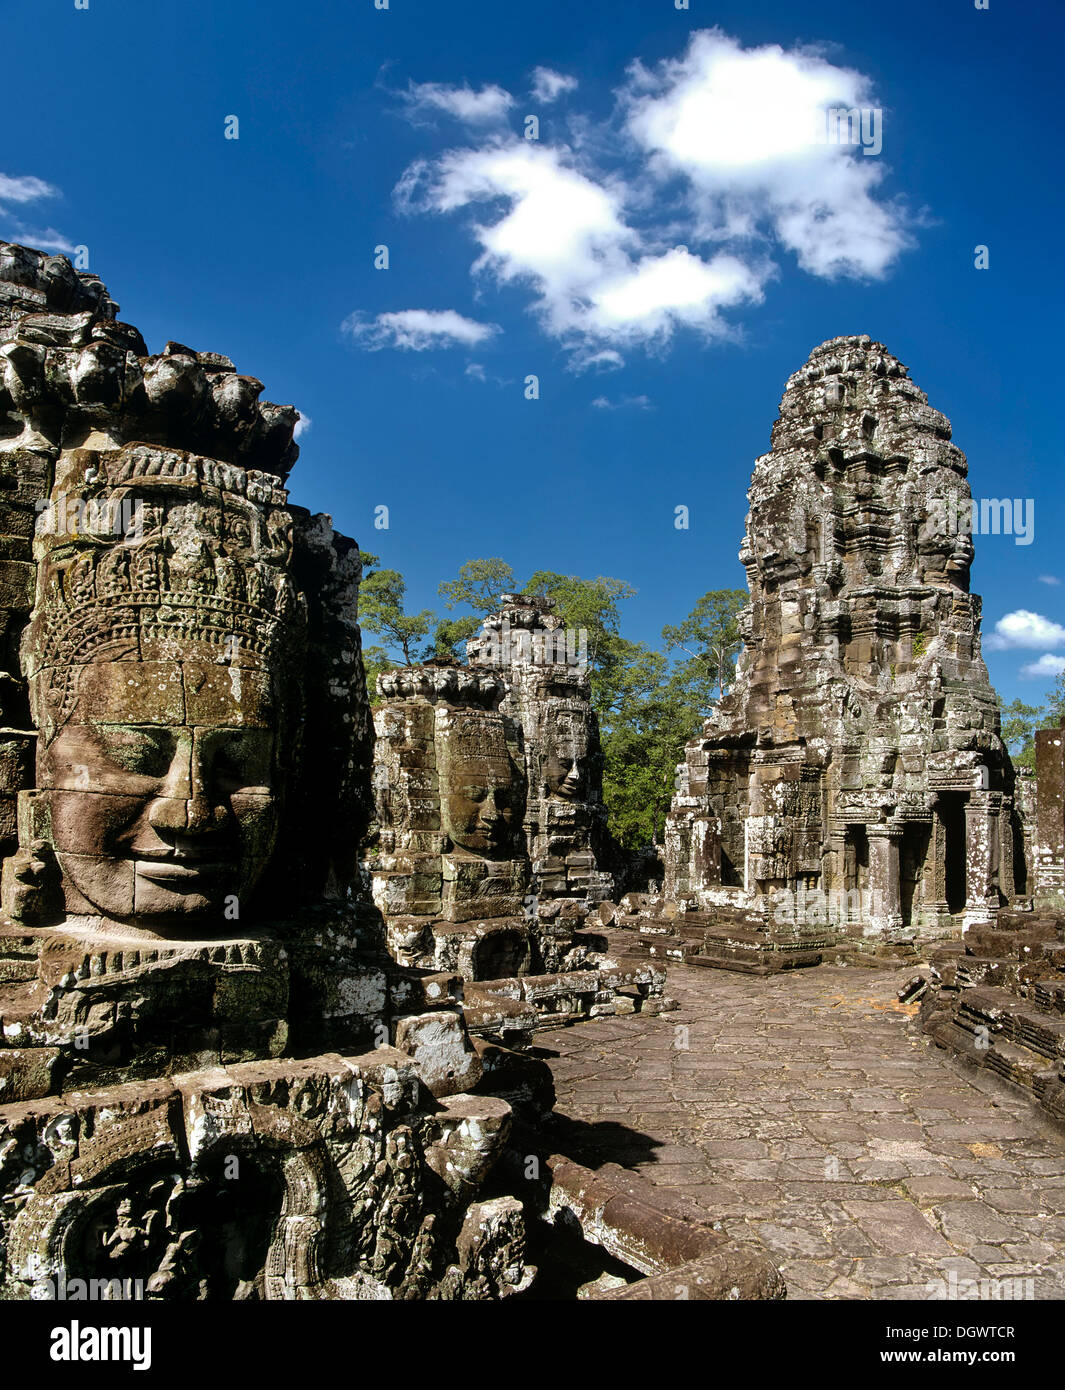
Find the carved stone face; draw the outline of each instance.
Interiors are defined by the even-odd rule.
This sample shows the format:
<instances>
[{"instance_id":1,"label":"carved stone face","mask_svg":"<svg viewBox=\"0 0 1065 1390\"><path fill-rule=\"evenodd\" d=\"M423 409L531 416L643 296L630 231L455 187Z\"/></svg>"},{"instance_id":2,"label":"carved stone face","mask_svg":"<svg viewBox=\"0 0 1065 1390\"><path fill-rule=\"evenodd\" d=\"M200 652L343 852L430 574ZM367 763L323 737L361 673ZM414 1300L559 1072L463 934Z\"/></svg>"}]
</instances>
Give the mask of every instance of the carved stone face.
<instances>
[{"instance_id":1,"label":"carved stone face","mask_svg":"<svg viewBox=\"0 0 1065 1390\"><path fill-rule=\"evenodd\" d=\"M443 827L458 848L480 856L494 857L508 847L516 820L520 816L522 793L519 771L508 751L501 721L496 714L466 712L451 716L445 723L441 760L441 803Z\"/></svg>"},{"instance_id":2,"label":"carved stone face","mask_svg":"<svg viewBox=\"0 0 1065 1390\"><path fill-rule=\"evenodd\" d=\"M566 801L581 799L585 780L585 767L588 751L588 732L584 721L560 709L545 723L545 739L547 744L544 761L544 782L548 795Z\"/></svg>"},{"instance_id":3,"label":"carved stone face","mask_svg":"<svg viewBox=\"0 0 1065 1390\"><path fill-rule=\"evenodd\" d=\"M508 842L514 821L518 792L514 784L515 770L509 759L498 757L459 756L451 765L451 774L446 796L446 829L456 845L473 853L490 854L500 849Z\"/></svg>"},{"instance_id":4,"label":"carved stone face","mask_svg":"<svg viewBox=\"0 0 1065 1390\"><path fill-rule=\"evenodd\" d=\"M150 928L165 935L232 933L233 911L226 915L227 899L242 903L262 874L273 849L277 831L276 708L268 678L259 672L193 662L115 662L90 663L77 671L77 698L73 713L38 753L38 784L50 805L53 841L64 877L93 911L111 920Z\"/></svg>"},{"instance_id":5,"label":"carved stone face","mask_svg":"<svg viewBox=\"0 0 1065 1390\"><path fill-rule=\"evenodd\" d=\"M553 749L548 752L545 768L545 781L549 796L568 801L579 799L582 777L578 760L573 750L563 750Z\"/></svg>"}]
</instances>

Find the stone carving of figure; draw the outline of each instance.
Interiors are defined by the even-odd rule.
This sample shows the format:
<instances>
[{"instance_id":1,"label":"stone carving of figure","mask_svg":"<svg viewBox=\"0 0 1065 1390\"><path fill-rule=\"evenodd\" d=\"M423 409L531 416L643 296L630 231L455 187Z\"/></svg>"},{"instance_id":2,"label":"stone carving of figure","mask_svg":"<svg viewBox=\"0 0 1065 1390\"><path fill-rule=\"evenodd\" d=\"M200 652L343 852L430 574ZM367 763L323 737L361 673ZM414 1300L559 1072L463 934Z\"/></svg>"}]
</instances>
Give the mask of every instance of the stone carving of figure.
<instances>
[{"instance_id":1,"label":"stone carving of figure","mask_svg":"<svg viewBox=\"0 0 1065 1390\"><path fill-rule=\"evenodd\" d=\"M184 940L231 933L226 904L246 902L272 856L278 830L282 794L281 757L287 755L296 670L291 643L298 630L292 624L251 612L232 583L224 612L214 595L215 569L210 553L222 520L209 496L189 504L187 480L156 483L155 505L172 507L180 550L166 576L146 572L153 552L141 548L131 572L121 540L103 553L97 572L107 576L106 593L82 581L87 554L73 558L41 541L41 580L29 644L32 695L38 727L37 795L63 880L68 914L101 918L101 924ZM228 576L243 557L227 556L221 570ZM77 575L57 588L51 576Z\"/></svg>"},{"instance_id":2,"label":"stone carving of figure","mask_svg":"<svg viewBox=\"0 0 1065 1390\"><path fill-rule=\"evenodd\" d=\"M585 765L588 753L588 733L586 721L563 710L556 710L549 715L545 730L544 781L547 795L568 802L584 799Z\"/></svg>"},{"instance_id":3,"label":"stone carving of figure","mask_svg":"<svg viewBox=\"0 0 1065 1390\"><path fill-rule=\"evenodd\" d=\"M522 793L521 775L509 753L500 716L487 710L449 711L442 724L446 734L443 742L441 800L443 827L457 848L485 858L505 857L516 825L520 822Z\"/></svg>"},{"instance_id":4,"label":"stone carving of figure","mask_svg":"<svg viewBox=\"0 0 1065 1390\"><path fill-rule=\"evenodd\" d=\"M255 885L272 851L278 822L275 776L274 702L268 677L244 671L238 699L221 672L196 663L93 662L78 669L74 712L50 740L41 740L38 780L50 807L56 854L65 878L92 909L108 921L133 923L169 934L197 918L213 917L221 924L226 896L245 897ZM131 701L131 686L141 698Z\"/></svg>"}]
</instances>

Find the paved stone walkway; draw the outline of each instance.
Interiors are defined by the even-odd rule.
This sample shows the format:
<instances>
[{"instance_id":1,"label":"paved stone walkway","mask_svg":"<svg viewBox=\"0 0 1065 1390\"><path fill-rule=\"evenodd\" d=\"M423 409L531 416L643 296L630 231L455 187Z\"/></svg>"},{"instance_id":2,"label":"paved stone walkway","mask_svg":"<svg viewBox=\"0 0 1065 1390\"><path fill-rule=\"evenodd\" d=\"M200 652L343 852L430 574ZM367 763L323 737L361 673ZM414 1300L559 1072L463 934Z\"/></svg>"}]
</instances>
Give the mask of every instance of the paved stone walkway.
<instances>
[{"instance_id":1,"label":"paved stone walkway","mask_svg":"<svg viewBox=\"0 0 1065 1390\"><path fill-rule=\"evenodd\" d=\"M824 966L760 979L723 971L679 966L670 970L668 991L682 1005L677 1012L598 1021L536 1035L554 1073L563 1120L552 1142L589 1166L616 1161L698 1201L734 1236L766 1248L785 1273L792 1299L926 1299L934 1296L1065 1298L1065 1139L1038 1119L1025 1099L983 1074L962 1071L917 1031L894 995L910 972Z\"/></svg>"}]
</instances>

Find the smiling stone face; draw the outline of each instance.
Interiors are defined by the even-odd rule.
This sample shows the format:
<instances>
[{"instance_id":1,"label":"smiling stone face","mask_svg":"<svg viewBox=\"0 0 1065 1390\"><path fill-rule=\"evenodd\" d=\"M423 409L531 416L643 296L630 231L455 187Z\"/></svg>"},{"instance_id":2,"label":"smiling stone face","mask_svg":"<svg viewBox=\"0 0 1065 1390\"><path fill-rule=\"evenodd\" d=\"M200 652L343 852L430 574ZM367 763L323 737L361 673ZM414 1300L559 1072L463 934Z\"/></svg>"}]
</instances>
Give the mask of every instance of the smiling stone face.
<instances>
[{"instance_id":1,"label":"smiling stone face","mask_svg":"<svg viewBox=\"0 0 1065 1390\"><path fill-rule=\"evenodd\" d=\"M441 807L443 828L458 849L490 858L504 856L510 850L514 829L521 822L522 776L508 750L501 717L496 711L444 711L439 723L441 783Z\"/></svg>"},{"instance_id":2,"label":"smiling stone face","mask_svg":"<svg viewBox=\"0 0 1065 1390\"><path fill-rule=\"evenodd\" d=\"M198 922L198 930L224 930L226 899L246 900L263 872L275 844L278 821L275 702L266 675L242 670L238 682L228 669L195 663L94 663L80 669L72 715L39 753L38 784L50 810L54 845L65 879L94 914L169 934Z\"/></svg>"},{"instance_id":3,"label":"smiling stone face","mask_svg":"<svg viewBox=\"0 0 1065 1390\"><path fill-rule=\"evenodd\" d=\"M544 720L544 746L543 779L547 795L562 801L574 801L582 799L586 789L589 751L589 736L586 715L563 707L549 707Z\"/></svg>"},{"instance_id":4,"label":"smiling stone face","mask_svg":"<svg viewBox=\"0 0 1065 1390\"><path fill-rule=\"evenodd\" d=\"M55 849L68 914L102 918L103 930L203 939L231 934L273 853L296 741L305 608L291 581L291 519L274 479L180 451L132 445L98 453L76 450L62 460L64 483L104 501L132 495L140 521L133 532L112 535L39 529L37 600L25 647L37 737L37 830Z\"/></svg>"}]
</instances>

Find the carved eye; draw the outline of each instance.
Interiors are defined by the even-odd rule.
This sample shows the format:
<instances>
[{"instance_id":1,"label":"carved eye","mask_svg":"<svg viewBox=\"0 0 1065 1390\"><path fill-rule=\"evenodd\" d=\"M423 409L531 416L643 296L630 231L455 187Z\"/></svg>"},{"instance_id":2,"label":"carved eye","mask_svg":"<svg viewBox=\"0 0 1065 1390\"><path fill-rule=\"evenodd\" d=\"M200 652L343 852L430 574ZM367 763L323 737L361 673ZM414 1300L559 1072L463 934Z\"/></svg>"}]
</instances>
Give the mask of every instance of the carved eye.
<instances>
[{"instance_id":1,"label":"carved eye","mask_svg":"<svg viewBox=\"0 0 1065 1390\"><path fill-rule=\"evenodd\" d=\"M245 730L218 730L212 738L211 781L218 789L225 792L253 789L269 792L271 781L273 741L268 731L259 729Z\"/></svg>"},{"instance_id":2,"label":"carved eye","mask_svg":"<svg viewBox=\"0 0 1065 1390\"><path fill-rule=\"evenodd\" d=\"M479 802L484 799L486 792L484 786L477 784L468 784L460 787L460 791L464 798L473 802Z\"/></svg>"},{"instance_id":3,"label":"carved eye","mask_svg":"<svg viewBox=\"0 0 1065 1390\"><path fill-rule=\"evenodd\" d=\"M165 727L98 724L96 727L105 752L110 761L127 771L141 776L160 778L166 775L173 759L174 740L172 731Z\"/></svg>"}]
</instances>

